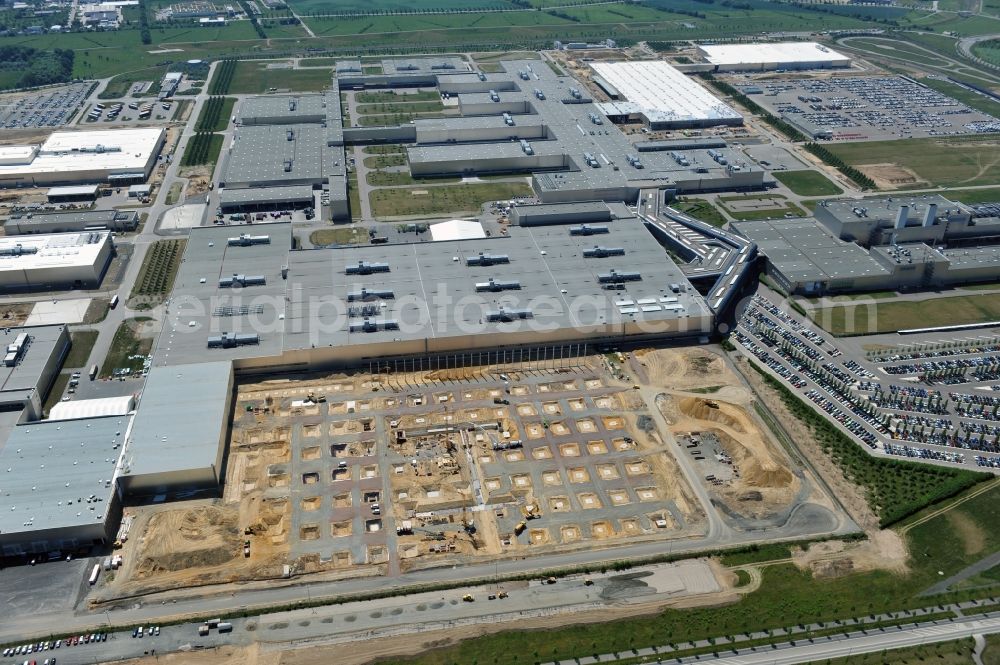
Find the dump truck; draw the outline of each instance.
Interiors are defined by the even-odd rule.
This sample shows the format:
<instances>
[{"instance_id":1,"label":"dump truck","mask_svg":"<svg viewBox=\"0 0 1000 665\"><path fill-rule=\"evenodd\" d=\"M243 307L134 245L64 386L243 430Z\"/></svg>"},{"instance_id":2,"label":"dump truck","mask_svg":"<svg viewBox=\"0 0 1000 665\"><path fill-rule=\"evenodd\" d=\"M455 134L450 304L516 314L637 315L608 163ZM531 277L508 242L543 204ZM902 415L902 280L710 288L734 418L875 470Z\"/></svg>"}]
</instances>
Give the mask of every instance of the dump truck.
<instances>
[{"instance_id":1,"label":"dump truck","mask_svg":"<svg viewBox=\"0 0 1000 665\"><path fill-rule=\"evenodd\" d=\"M519 535L525 531L526 527L526 522L522 521L515 526L514 531L515 535Z\"/></svg>"},{"instance_id":2,"label":"dump truck","mask_svg":"<svg viewBox=\"0 0 1000 665\"><path fill-rule=\"evenodd\" d=\"M245 558L249 558L250 556L250 540L245 540L243 549L243 553Z\"/></svg>"},{"instance_id":3,"label":"dump truck","mask_svg":"<svg viewBox=\"0 0 1000 665\"><path fill-rule=\"evenodd\" d=\"M470 594L467 594L462 597L463 602L474 602L474 596Z\"/></svg>"}]
</instances>

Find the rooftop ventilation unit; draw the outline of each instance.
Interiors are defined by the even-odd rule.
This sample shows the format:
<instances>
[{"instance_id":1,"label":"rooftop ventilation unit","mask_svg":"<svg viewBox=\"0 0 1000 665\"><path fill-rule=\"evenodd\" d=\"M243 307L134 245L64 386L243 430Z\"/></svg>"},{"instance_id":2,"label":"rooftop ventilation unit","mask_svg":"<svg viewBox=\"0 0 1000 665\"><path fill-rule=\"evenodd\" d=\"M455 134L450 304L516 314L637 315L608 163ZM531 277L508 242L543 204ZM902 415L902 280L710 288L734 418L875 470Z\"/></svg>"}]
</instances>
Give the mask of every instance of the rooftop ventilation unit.
<instances>
[{"instance_id":1,"label":"rooftop ventilation unit","mask_svg":"<svg viewBox=\"0 0 1000 665\"><path fill-rule=\"evenodd\" d=\"M354 318L363 318L367 319L378 315L381 307L376 303L366 303L368 304L353 305L348 308L348 316Z\"/></svg>"},{"instance_id":2,"label":"rooftop ventilation unit","mask_svg":"<svg viewBox=\"0 0 1000 665\"><path fill-rule=\"evenodd\" d=\"M486 81L487 77L485 73L479 71L477 75L480 81Z\"/></svg>"},{"instance_id":3,"label":"rooftop ventilation unit","mask_svg":"<svg viewBox=\"0 0 1000 665\"><path fill-rule=\"evenodd\" d=\"M520 78L523 80L529 80L529 76L528 72L524 70L520 70L518 73Z\"/></svg>"},{"instance_id":4,"label":"rooftop ventilation unit","mask_svg":"<svg viewBox=\"0 0 1000 665\"><path fill-rule=\"evenodd\" d=\"M599 115L594 112L589 113L589 117L592 123L596 125L602 125L603 121Z\"/></svg>"},{"instance_id":5,"label":"rooftop ventilation unit","mask_svg":"<svg viewBox=\"0 0 1000 665\"><path fill-rule=\"evenodd\" d=\"M513 118L510 113L505 112L503 115L503 120L507 126L514 126L515 123Z\"/></svg>"},{"instance_id":6,"label":"rooftop ventilation unit","mask_svg":"<svg viewBox=\"0 0 1000 665\"><path fill-rule=\"evenodd\" d=\"M295 137L294 130L290 129L289 128L286 132L286 137L287 141L293 141Z\"/></svg>"},{"instance_id":7,"label":"rooftop ventilation unit","mask_svg":"<svg viewBox=\"0 0 1000 665\"><path fill-rule=\"evenodd\" d=\"M534 92L535 97L540 100L544 100L547 98L546 97L544 93L541 89L535 87Z\"/></svg>"},{"instance_id":8,"label":"rooftop ventilation unit","mask_svg":"<svg viewBox=\"0 0 1000 665\"><path fill-rule=\"evenodd\" d=\"M358 291L348 293L347 298L348 302L364 302L374 300L385 300L394 299L394 293L390 290L384 290L363 288Z\"/></svg>"},{"instance_id":9,"label":"rooftop ventilation unit","mask_svg":"<svg viewBox=\"0 0 1000 665\"><path fill-rule=\"evenodd\" d=\"M616 284L628 282L641 281L641 274L633 272L618 272L613 269L607 273L599 274L598 279L599 283L608 284Z\"/></svg>"},{"instance_id":10,"label":"rooftop ventilation unit","mask_svg":"<svg viewBox=\"0 0 1000 665\"><path fill-rule=\"evenodd\" d=\"M398 321L394 320L376 320L366 319L362 322L358 322L349 324L349 332L359 332L370 333L382 330L398 330L399 326Z\"/></svg>"},{"instance_id":11,"label":"rooftop ventilation unit","mask_svg":"<svg viewBox=\"0 0 1000 665\"><path fill-rule=\"evenodd\" d=\"M264 310L263 305L240 305L235 307L231 306L224 306L216 307L211 314L216 317L227 317L242 316L252 314L262 314Z\"/></svg>"},{"instance_id":12,"label":"rooftop ventilation unit","mask_svg":"<svg viewBox=\"0 0 1000 665\"><path fill-rule=\"evenodd\" d=\"M377 273L386 273L391 271L388 263L369 263L364 261L360 261L355 265L349 265L345 267L345 273L350 274L367 275Z\"/></svg>"},{"instance_id":13,"label":"rooftop ventilation unit","mask_svg":"<svg viewBox=\"0 0 1000 665\"><path fill-rule=\"evenodd\" d=\"M251 276L239 274L234 274L230 277L223 277L219 279L219 288L233 288L237 286L243 287L257 285L263 285L267 283L264 275L253 275Z\"/></svg>"},{"instance_id":14,"label":"rooftop ventilation unit","mask_svg":"<svg viewBox=\"0 0 1000 665\"><path fill-rule=\"evenodd\" d=\"M253 345L259 344L259 336L254 333L222 333L221 335L208 337L207 344L208 348L233 348L238 346Z\"/></svg>"},{"instance_id":15,"label":"rooftop ventilation unit","mask_svg":"<svg viewBox=\"0 0 1000 665\"><path fill-rule=\"evenodd\" d=\"M626 154L626 159L627 163L637 169L642 169L643 165L638 155L630 154Z\"/></svg>"},{"instance_id":16,"label":"rooftop ventilation unit","mask_svg":"<svg viewBox=\"0 0 1000 665\"><path fill-rule=\"evenodd\" d=\"M292 171L292 165L293 163L291 159L289 159L284 161L283 170L287 173Z\"/></svg>"},{"instance_id":17,"label":"rooftop ventilation unit","mask_svg":"<svg viewBox=\"0 0 1000 665\"><path fill-rule=\"evenodd\" d=\"M31 254L35 254L39 251L37 247L30 246L26 247L19 243L10 247L4 247L0 248L0 256L19 256Z\"/></svg>"},{"instance_id":18,"label":"rooftop ventilation unit","mask_svg":"<svg viewBox=\"0 0 1000 665\"><path fill-rule=\"evenodd\" d=\"M521 138L520 145L522 150L525 154L530 156L534 154L533 148L527 140Z\"/></svg>"},{"instance_id":19,"label":"rooftop ventilation unit","mask_svg":"<svg viewBox=\"0 0 1000 665\"><path fill-rule=\"evenodd\" d=\"M593 248L584 250L582 255L586 258L602 258L616 256L621 256L625 255L625 249L618 247L604 247L595 245Z\"/></svg>"},{"instance_id":20,"label":"rooftop ventilation unit","mask_svg":"<svg viewBox=\"0 0 1000 665\"><path fill-rule=\"evenodd\" d=\"M477 292L499 292L507 290L521 290L521 285L519 281L497 281L492 278L487 282L476 283L475 287Z\"/></svg>"},{"instance_id":21,"label":"rooftop ventilation unit","mask_svg":"<svg viewBox=\"0 0 1000 665\"><path fill-rule=\"evenodd\" d=\"M7 345L4 357L4 365L8 367L12 367L16 365L19 359L27 347L29 339L28 333L19 333L12 344Z\"/></svg>"},{"instance_id":22,"label":"rooftop ventilation unit","mask_svg":"<svg viewBox=\"0 0 1000 665\"><path fill-rule=\"evenodd\" d=\"M296 109L297 104L297 100L293 98L294 99L289 99L288 104L288 110L293 113Z\"/></svg>"},{"instance_id":23,"label":"rooftop ventilation unit","mask_svg":"<svg viewBox=\"0 0 1000 665\"><path fill-rule=\"evenodd\" d=\"M609 228L603 225L593 226L582 224L582 225L570 227L569 232L571 236L587 236L599 234L609 234Z\"/></svg>"},{"instance_id":24,"label":"rooftop ventilation unit","mask_svg":"<svg viewBox=\"0 0 1000 665\"><path fill-rule=\"evenodd\" d=\"M489 92L491 100L496 103L500 102L500 97L498 93L494 90L490 90Z\"/></svg>"},{"instance_id":25,"label":"rooftop ventilation unit","mask_svg":"<svg viewBox=\"0 0 1000 665\"><path fill-rule=\"evenodd\" d=\"M476 256L466 258L466 264L469 266L490 266L500 264L510 264L509 255L490 255L481 252Z\"/></svg>"},{"instance_id":26,"label":"rooftop ventilation unit","mask_svg":"<svg viewBox=\"0 0 1000 665\"><path fill-rule=\"evenodd\" d=\"M492 322L510 322L533 318L532 310L526 309L506 309L501 307L499 310L487 312L486 317L487 321Z\"/></svg>"},{"instance_id":27,"label":"rooftop ventilation unit","mask_svg":"<svg viewBox=\"0 0 1000 665\"><path fill-rule=\"evenodd\" d=\"M228 246L247 246L265 244L270 244L270 239L268 235L263 235L255 236L248 234L242 234L238 237L228 238L227 243Z\"/></svg>"},{"instance_id":28,"label":"rooftop ventilation unit","mask_svg":"<svg viewBox=\"0 0 1000 665\"><path fill-rule=\"evenodd\" d=\"M596 157L591 153L585 152L583 156L586 163L593 168L599 168L600 164Z\"/></svg>"},{"instance_id":29,"label":"rooftop ventilation unit","mask_svg":"<svg viewBox=\"0 0 1000 665\"><path fill-rule=\"evenodd\" d=\"M571 96L575 99L581 99L582 97L580 91L576 88L574 87L569 90Z\"/></svg>"},{"instance_id":30,"label":"rooftop ventilation unit","mask_svg":"<svg viewBox=\"0 0 1000 665\"><path fill-rule=\"evenodd\" d=\"M928 206L925 212L922 225L925 228L933 226L937 216L937 204L931 202Z\"/></svg>"}]
</instances>

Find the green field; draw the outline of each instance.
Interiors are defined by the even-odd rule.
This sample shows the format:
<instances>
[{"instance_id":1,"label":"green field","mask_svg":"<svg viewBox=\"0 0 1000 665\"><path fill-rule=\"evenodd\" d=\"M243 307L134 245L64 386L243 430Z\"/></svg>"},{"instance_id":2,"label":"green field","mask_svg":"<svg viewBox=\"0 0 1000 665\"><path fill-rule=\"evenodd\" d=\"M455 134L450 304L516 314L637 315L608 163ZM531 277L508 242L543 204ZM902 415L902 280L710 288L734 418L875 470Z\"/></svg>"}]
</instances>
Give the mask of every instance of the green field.
<instances>
[{"instance_id":1,"label":"green field","mask_svg":"<svg viewBox=\"0 0 1000 665\"><path fill-rule=\"evenodd\" d=\"M995 65L1000 65L1000 40L987 40L989 41L980 42L974 45L972 50L973 54Z\"/></svg>"},{"instance_id":2,"label":"green field","mask_svg":"<svg viewBox=\"0 0 1000 665\"><path fill-rule=\"evenodd\" d=\"M425 216L443 214L477 213L482 204L489 201L502 200L531 195L533 190L526 184L497 182L484 184L464 184L440 186L429 186L425 189L417 188L380 189L370 192L369 196L373 214L377 217L408 216Z\"/></svg>"},{"instance_id":3,"label":"green field","mask_svg":"<svg viewBox=\"0 0 1000 665\"><path fill-rule=\"evenodd\" d=\"M771 174L794 193L801 196L830 196L842 194L843 190L821 173L809 170L801 171L772 171Z\"/></svg>"},{"instance_id":4,"label":"green field","mask_svg":"<svg viewBox=\"0 0 1000 665\"><path fill-rule=\"evenodd\" d=\"M181 159L181 165L185 167L206 166L212 171L218 159L225 138L222 134L206 133L198 133L191 137L185 149Z\"/></svg>"},{"instance_id":5,"label":"green field","mask_svg":"<svg viewBox=\"0 0 1000 665\"><path fill-rule=\"evenodd\" d=\"M699 220L714 225L712 226L720 227L724 226L727 220L717 208L709 202L701 199L689 199L681 201L679 200L669 203L670 207L674 208Z\"/></svg>"},{"instance_id":6,"label":"green field","mask_svg":"<svg viewBox=\"0 0 1000 665\"><path fill-rule=\"evenodd\" d=\"M211 97L203 104L202 109L195 127L196 131L217 132L224 131L228 127L236 99L232 97Z\"/></svg>"},{"instance_id":7,"label":"green field","mask_svg":"<svg viewBox=\"0 0 1000 665\"><path fill-rule=\"evenodd\" d=\"M391 11L413 11L415 4L406 0L292 0L288 4L298 13L327 13L334 14L343 13L347 14L352 13ZM435 0L427 6L443 10L454 9L478 9L495 8L512 9L517 7L506 0Z\"/></svg>"},{"instance_id":8,"label":"green field","mask_svg":"<svg viewBox=\"0 0 1000 665\"><path fill-rule=\"evenodd\" d=\"M439 101L415 101L411 102L401 100L397 102L387 103L359 104L356 108L356 112L360 115L375 114L400 114L434 112L441 112L444 108L443 104Z\"/></svg>"},{"instance_id":9,"label":"green field","mask_svg":"<svg viewBox=\"0 0 1000 665\"><path fill-rule=\"evenodd\" d=\"M965 137L908 139L904 140L824 144L830 151L854 167L891 162L911 170L922 180L931 185L950 187L1000 184L1000 153L997 149L998 141L997 137L985 135L973 135Z\"/></svg>"},{"instance_id":10,"label":"green field","mask_svg":"<svg viewBox=\"0 0 1000 665\"><path fill-rule=\"evenodd\" d=\"M848 303L811 311L811 318L834 335L852 335L882 332L892 332L897 330L1000 320L1000 298L994 295L960 295L916 301L877 302L861 305Z\"/></svg>"},{"instance_id":11,"label":"green field","mask_svg":"<svg viewBox=\"0 0 1000 665\"><path fill-rule=\"evenodd\" d=\"M440 102L441 97L437 91L429 90L420 90L401 94L393 91L366 91L356 93L355 101L360 106L376 104L387 104L417 102Z\"/></svg>"},{"instance_id":12,"label":"green field","mask_svg":"<svg viewBox=\"0 0 1000 665\"><path fill-rule=\"evenodd\" d=\"M117 369L127 369L133 373L141 371L143 366L143 360L131 357L148 355L152 347L154 337L144 334L144 329L151 320L147 317L138 317L131 319L127 319L120 324L113 338L106 357L100 369L100 378L111 378Z\"/></svg>"},{"instance_id":13,"label":"green field","mask_svg":"<svg viewBox=\"0 0 1000 665\"><path fill-rule=\"evenodd\" d=\"M990 202L1000 202L1000 187L985 187L987 188L960 190L942 190L938 193L947 199L964 203L971 204Z\"/></svg>"},{"instance_id":14,"label":"green field","mask_svg":"<svg viewBox=\"0 0 1000 665\"><path fill-rule=\"evenodd\" d=\"M130 309L146 309L162 300L170 292L181 261L186 243L185 239L157 240L147 251L137 279L130 296Z\"/></svg>"},{"instance_id":15,"label":"green field","mask_svg":"<svg viewBox=\"0 0 1000 665\"><path fill-rule=\"evenodd\" d=\"M63 363L63 367L67 369L72 369L81 368L85 366L98 337L98 331L94 330L79 330L70 333L71 344L71 348Z\"/></svg>"},{"instance_id":16,"label":"green field","mask_svg":"<svg viewBox=\"0 0 1000 665\"><path fill-rule=\"evenodd\" d=\"M366 243L368 240L368 234L363 228L351 227L342 227L317 230L311 233L309 238L312 245L322 246L338 244L353 244Z\"/></svg>"},{"instance_id":17,"label":"green field","mask_svg":"<svg viewBox=\"0 0 1000 665\"><path fill-rule=\"evenodd\" d=\"M298 70L285 68L268 69L267 63L244 61L237 63L228 92L232 94L251 94L268 92L272 88L297 92L323 91L331 86L331 71L324 69L310 69Z\"/></svg>"},{"instance_id":18,"label":"green field","mask_svg":"<svg viewBox=\"0 0 1000 665\"><path fill-rule=\"evenodd\" d=\"M920 82L937 91L947 95L973 108L996 117L1000 117L1000 103L982 94L949 81L928 77L924 77Z\"/></svg>"}]
</instances>

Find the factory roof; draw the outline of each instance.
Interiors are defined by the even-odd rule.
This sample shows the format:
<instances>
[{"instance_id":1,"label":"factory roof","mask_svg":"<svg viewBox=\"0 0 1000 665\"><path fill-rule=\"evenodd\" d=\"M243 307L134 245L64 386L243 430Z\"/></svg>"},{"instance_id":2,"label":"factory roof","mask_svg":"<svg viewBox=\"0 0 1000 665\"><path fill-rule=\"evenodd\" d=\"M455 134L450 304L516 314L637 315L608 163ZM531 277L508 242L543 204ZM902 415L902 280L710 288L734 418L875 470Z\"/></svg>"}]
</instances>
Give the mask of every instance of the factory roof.
<instances>
[{"instance_id":1,"label":"factory roof","mask_svg":"<svg viewBox=\"0 0 1000 665\"><path fill-rule=\"evenodd\" d=\"M0 454L0 496L4 497L0 510L0 533L39 531L103 523L115 491L114 482L116 468L130 423L128 415L70 421L40 421L14 427L6 444Z\"/></svg>"},{"instance_id":2,"label":"factory roof","mask_svg":"<svg viewBox=\"0 0 1000 665\"><path fill-rule=\"evenodd\" d=\"M387 58L380 61L385 75L411 74L423 74L432 73L436 74L459 73L465 73L470 71L470 65L460 57L441 55L443 56L413 57Z\"/></svg>"},{"instance_id":3,"label":"factory roof","mask_svg":"<svg viewBox=\"0 0 1000 665\"><path fill-rule=\"evenodd\" d=\"M878 263L865 249L854 243L843 241L835 237L813 219L783 219L755 221L735 222L731 224L735 231L757 243L760 252L767 256L768 261L791 281L800 282L848 279L877 275L888 275L888 269Z\"/></svg>"},{"instance_id":4,"label":"factory roof","mask_svg":"<svg viewBox=\"0 0 1000 665\"><path fill-rule=\"evenodd\" d=\"M81 223L88 226L108 226L117 221L126 222L138 217L138 212L134 210L122 210L107 209L103 210L78 210L55 212L22 212L14 213L9 216L8 221L13 221L34 226L48 226L57 227L70 223L76 224ZM23 238L19 241L24 242Z\"/></svg>"},{"instance_id":5,"label":"factory roof","mask_svg":"<svg viewBox=\"0 0 1000 665\"><path fill-rule=\"evenodd\" d=\"M300 94L298 95L264 95L245 98L240 104L237 120L241 123L260 123L275 119L291 119L304 118L303 122L317 122L326 117L327 94Z\"/></svg>"},{"instance_id":6,"label":"factory roof","mask_svg":"<svg viewBox=\"0 0 1000 665\"><path fill-rule=\"evenodd\" d=\"M941 254L950 261L949 270L958 270L988 267L1000 267L1000 246L992 245L985 245L977 247L959 247L941 250Z\"/></svg>"},{"instance_id":7,"label":"factory roof","mask_svg":"<svg viewBox=\"0 0 1000 665\"><path fill-rule=\"evenodd\" d=\"M965 212L960 204L953 202L938 194L923 194L909 196L901 195L860 199L840 199L824 201L821 205L825 212L843 222L852 222L858 220L894 220L901 206L908 206L907 218L911 223L922 219L929 205L937 204L937 215L944 215L946 211L957 212Z\"/></svg>"},{"instance_id":8,"label":"factory roof","mask_svg":"<svg viewBox=\"0 0 1000 665\"><path fill-rule=\"evenodd\" d=\"M703 299L694 292L681 296L681 310L657 302L670 283L685 283L682 273L665 255L644 226L622 206L621 218L609 223L608 235L572 235L568 224L529 228L511 227L508 236L423 243L355 246L290 251L290 223L253 225L252 232L268 236L270 242L229 247L227 237L235 235L232 227L193 228L172 296L172 312L154 350L154 366L247 358L278 358L286 352L329 346L365 345L399 340L462 337L512 331L567 329L597 323L644 321L653 323L708 315ZM371 304L348 297L362 289L392 292L393 297L383 299L387 306L366 315L374 320L396 320L399 329L381 329L369 332L350 328L365 321L362 312L348 316L350 308ZM227 333L257 333L256 343L209 349L207 337ZM487 314L501 309L533 309L532 320L511 322L489 321ZM263 276L263 283L236 289L219 286L219 278L235 274ZM621 290L605 290L598 274L638 272L639 279L624 282ZM623 312L613 303L629 299L654 299L643 311ZM583 254L596 246L625 252L590 258ZM479 254L506 258L488 265L475 265ZM490 281L517 282L518 288L482 287ZM361 274L348 274L347 268L361 263L373 269ZM581 302L589 303L578 319L574 306ZM283 279L282 266L289 267Z\"/></svg>"},{"instance_id":9,"label":"factory roof","mask_svg":"<svg viewBox=\"0 0 1000 665\"><path fill-rule=\"evenodd\" d=\"M120 129L55 132L43 143L34 159L20 164L0 164L0 176L25 174L107 170L122 173L133 172L142 173L162 138L165 130L161 128L138 128L134 129Z\"/></svg>"},{"instance_id":10,"label":"factory roof","mask_svg":"<svg viewBox=\"0 0 1000 665\"><path fill-rule=\"evenodd\" d=\"M946 257L937 249L922 243L907 243L901 244L872 247L870 251L873 257L879 260L884 264L892 265L923 264L929 262L942 262L947 261Z\"/></svg>"},{"instance_id":11,"label":"factory roof","mask_svg":"<svg viewBox=\"0 0 1000 665\"><path fill-rule=\"evenodd\" d=\"M594 70L621 93L629 102L615 102L599 105L609 115L640 113L651 122L656 122L735 119L742 116L692 79L663 61L637 61L633 62L596 62L591 65Z\"/></svg>"},{"instance_id":12,"label":"factory roof","mask_svg":"<svg viewBox=\"0 0 1000 665\"><path fill-rule=\"evenodd\" d=\"M327 175L326 159L341 160L342 151L332 151L327 156L325 129L316 124L290 124L283 125L244 126L235 131L222 179L223 183L268 183L275 184L307 181L318 183Z\"/></svg>"},{"instance_id":13,"label":"factory roof","mask_svg":"<svg viewBox=\"0 0 1000 665\"><path fill-rule=\"evenodd\" d=\"M91 266L95 264L100 252L109 239L109 231L87 231L78 233L46 234L0 237L0 272L32 270L56 267L83 266Z\"/></svg>"},{"instance_id":14,"label":"factory roof","mask_svg":"<svg viewBox=\"0 0 1000 665\"><path fill-rule=\"evenodd\" d=\"M699 45L699 49L703 52L707 61L718 66L749 64L766 64L789 65L801 63L826 63L833 64L848 63L851 59L817 42L785 42L779 43L730 44L706 45Z\"/></svg>"},{"instance_id":15,"label":"factory roof","mask_svg":"<svg viewBox=\"0 0 1000 665\"><path fill-rule=\"evenodd\" d=\"M132 395L125 396L78 400L57 403L49 411L48 420L52 421L59 420L75 420L79 419L127 415L134 407L135 401Z\"/></svg>"},{"instance_id":16,"label":"factory roof","mask_svg":"<svg viewBox=\"0 0 1000 665\"><path fill-rule=\"evenodd\" d=\"M314 191L311 185L294 185L290 186L235 188L228 188L222 191L219 199L223 205L266 203L295 202L313 198Z\"/></svg>"},{"instance_id":17,"label":"factory roof","mask_svg":"<svg viewBox=\"0 0 1000 665\"><path fill-rule=\"evenodd\" d=\"M123 466L123 475L143 475L210 467L216 464L222 431L228 423L232 369L230 362L200 362L195 364L151 368L140 399Z\"/></svg>"},{"instance_id":18,"label":"factory roof","mask_svg":"<svg viewBox=\"0 0 1000 665\"><path fill-rule=\"evenodd\" d=\"M0 363L0 404L11 404L24 403L39 390L39 385L43 379L43 374L53 355L64 351L64 346L60 342L63 338L65 325L0 328L0 344L5 350L21 333L28 334L28 342L14 366L6 366Z\"/></svg>"},{"instance_id":19,"label":"factory roof","mask_svg":"<svg viewBox=\"0 0 1000 665\"><path fill-rule=\"evenodd\" d=\"M48 198L64 196L96 196L99 190L99 185L95 184L89 184L85 185L53 187L48 189L47 194Z\"/></svg>"}]
</instances>

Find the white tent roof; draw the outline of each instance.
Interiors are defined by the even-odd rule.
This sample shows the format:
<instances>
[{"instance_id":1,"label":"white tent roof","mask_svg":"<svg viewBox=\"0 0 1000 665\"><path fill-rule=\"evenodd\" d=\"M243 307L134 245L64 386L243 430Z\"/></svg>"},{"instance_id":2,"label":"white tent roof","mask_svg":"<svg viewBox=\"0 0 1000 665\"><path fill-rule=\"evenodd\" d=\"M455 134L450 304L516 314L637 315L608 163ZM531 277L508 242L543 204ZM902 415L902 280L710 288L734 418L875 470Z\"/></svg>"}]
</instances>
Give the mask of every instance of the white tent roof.
<instances>
[{"instance_id":1,"label":"white tent roof","mask_svg":"<svg viewBox=\"0 0 1000 665\"><path fill-rule=\"evenodd\" d=\"M76 401L60 402L51 408L49 415L49 420L69 420L124 415L133 410L135 404L134 397L130 395L128 396L103 398Z\"/></svg>"},{"instance_id":2,"label":"white tent roof","mask_svg":"<svg viewBox=\"0 0 1000 665\"><path fill-rule=\"evenodd\" d=\"M430 229L433 241L447 241L458 240L479 239L487 237L481 223L476 221L458 220L451 220L449 221L431 225Z\"/></svg>"}]
</instances>

